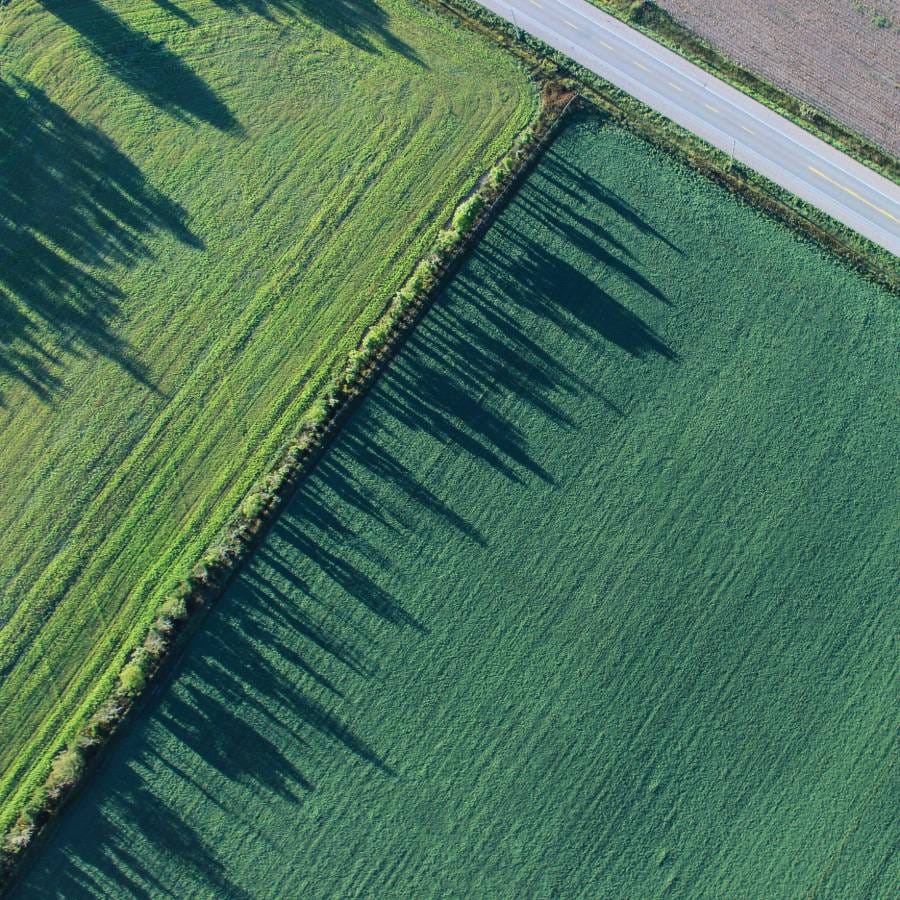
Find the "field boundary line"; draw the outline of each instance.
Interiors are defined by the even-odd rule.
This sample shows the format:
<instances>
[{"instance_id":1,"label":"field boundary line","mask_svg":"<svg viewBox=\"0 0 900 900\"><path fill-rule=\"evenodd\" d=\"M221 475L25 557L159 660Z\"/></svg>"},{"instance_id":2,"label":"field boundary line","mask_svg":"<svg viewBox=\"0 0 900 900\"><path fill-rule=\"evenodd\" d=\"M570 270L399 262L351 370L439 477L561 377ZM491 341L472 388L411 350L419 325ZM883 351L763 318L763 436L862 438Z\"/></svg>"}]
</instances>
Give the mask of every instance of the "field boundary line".
<instances>
[{"instance_id":1,"label":"field boundary line","mask_svg":"<svg viewBox=\"0 0 900 900\"><path fill-rule=\"evenodd\" d=\"M544 152L579 95L549 76L544 66L525 71L541 93L536 113L510 149L478 180L475 190L460 201L448 227L439 233L430 252L421 259L379 317L363 335L338 378L331 383L266 475L251 489L234 518L174 594L166 598L144 640L131 655L119 675L118 686L55 761L63 776L52 773L21 814L10 832L0 836L0 896L6 896L27 863L41 847L55 818L77 797L119 733L163 687L191 638L271 527L283 507L315 467L327 448L478 240Z\"/></svg>"}]
</instances>

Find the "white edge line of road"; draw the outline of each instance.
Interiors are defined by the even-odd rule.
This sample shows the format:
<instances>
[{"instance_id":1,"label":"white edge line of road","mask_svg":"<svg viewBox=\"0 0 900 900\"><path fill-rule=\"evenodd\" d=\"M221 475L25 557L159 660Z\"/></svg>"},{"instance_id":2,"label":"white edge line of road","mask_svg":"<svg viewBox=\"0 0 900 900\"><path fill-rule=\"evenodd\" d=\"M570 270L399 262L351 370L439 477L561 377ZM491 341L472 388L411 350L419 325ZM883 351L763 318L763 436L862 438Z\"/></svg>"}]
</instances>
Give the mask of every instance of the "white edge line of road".
<instances>
[{"instance_id":1,"label":"white edge line of road","mask_svg":"<svg viewBox=\"0 0 900 900\"><path fill-rule=\"evenodd\" d=\"M803 186L830 203L832 203L844 210L853 219L861 223L865 226L870 226L882 232L889 237L892 243L896 241L896 236L891 232L873 220L861 216L859 212L849 207L838 198L821 190L814 182L797 179L796 176L790 176L801 182ZM627 79L633 82L643 89L668 103L672 103L671 99L661 94L652 87L641 82L626 73L622 73L619 69L609 63L592 51L572 44L572 48L581 52L595 60L605 68L609 69L622 74ZM716 131L724 137L730 140L734 140L734 136L727 132L714 123L701 118L689 110L683 107L679 107L685 115L690 116L702 125L706 126ZM564 41L569 41L568 37L556 31L551 27L535 19L526 12L521 12L522 16L531 20L543 29L560 38ZM765 163L773 162L746 145L742 143L741 146L743 150L753 154L756 158L761 160ZM809 149L795 141L794 141L802 149ZM762 172L761 173L770 180L775 181L771 177ZM797 191L789 188L784 188L794 193ZM696 135L705 141L700 134ZM850 226L859 231L858 227ZM666 118L672 118L662 113ZM890 201L892 198L886 197ZM827 215L827 210L823 210ZM826 163L829 161L823 159ZM836 165L835 168L841 168ZM817 154L814 154L820 159Z\"/></svg>"},{"instance_id":2,"label":"white edge line of road","mask_svg":"<svg viewBox=\"0 0 900 900\"><path fill-rule=\"evenodd\" d=\"M580 17L585 21L600 28L606 33L615 37L669 69L702 89L709 91L741 114L747 116L762 125L782 135L788 140L806 152L841 172L845 175L856 180L864 189L872 191L892 203L900 203L898 199L886 194L878 188L861 181L860 177L823 156L814 148L810 148L785 131L780 131L772 124L760 118L752 112L743 108L735 103L732 99L719 92L711 91L706 84L700 82L670 63L665 57L665 53L671 53L682 62L690 66L697 66L690 61L683 59L663 45L637 32L648 41L665 52L662 56L657 56L619 32L609 27L602 19L596 20L579 9L571 6L561 0L556 0L559 6L564 7ZM795 128L800 127L761 104L766 110L782 119L786 123ZM710 78L726 87L736 90L713 74L708 73ZM539 24L543 24L524 11L522 15ZM562 38L566 37L552 28L547 29ZM595 54L588 50L587 52L596 59L602 59ZM879 173L875 172L867 167L863 167L878 177ZM609 15L600 10L596 11L602 16ZM814 140L822 141L814 135L809 134ZM752 98L746 98L752 102L760 103ZM663 97L659 93L654 90L656 96ZM622 24L623 30L630 27Z\"/></svg>"}]
</instances>

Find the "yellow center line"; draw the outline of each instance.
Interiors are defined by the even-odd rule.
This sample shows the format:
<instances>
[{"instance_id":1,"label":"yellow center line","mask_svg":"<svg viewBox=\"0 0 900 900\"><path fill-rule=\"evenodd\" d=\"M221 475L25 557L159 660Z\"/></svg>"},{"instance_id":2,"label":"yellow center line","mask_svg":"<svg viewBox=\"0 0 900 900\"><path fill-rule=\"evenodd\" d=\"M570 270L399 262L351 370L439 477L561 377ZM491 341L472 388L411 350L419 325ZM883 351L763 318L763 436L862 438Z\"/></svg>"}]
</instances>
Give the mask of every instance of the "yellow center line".
<instances>
[{"instance_id":1,"label":"yellow center line","mask_svg":"<svg viewBox=\"0 0 900 900\"><path fill-rule=\"evenodd\" d=\"M570 27L575 30L578 30L578 26L571 22L565 19L563 19L564 24L568 25Z\"/></svg>"},{"instance_id":2,"label":"yellow center line","mask_svg":"<svg viewBox=\"0 0 900 900\"><path fill-rule=\"evenodd\" d=\"M667 84L674 89L679 92L683 92L684 88L683 88L677 84L671 81L667 81Z\"/></svg>"},{"instance_id":3,"label":"yellow center line","mask_svg":"<svg viewBox=\"0 0 900 900\"><path fill-rule=\"evenodd\" d=\"M639 61L635 60L635 65L641 69L645 71L648 71L648 67L646 65Z\"/></svg>"},{"instance_id":4,"label":"yellow center line","mask_svg":"<svg viewBox=\"0 0 900 900\"><path fill-rule=\"evenodd\" d=\"M741 124L741 128L746 132L750 134L755 134L755 132L750 128L745 125Z\"/></svg>"},{"instance_id":5,"label":"yellow center line","mask_svg":"<svg viewBox=\"0 0 900 900\"><path fill-rule=\"evenodd\" d=\"M719 113L721 111L720 110L716 108L716 107L709 103L704 103L704 106L711 111L715 113Z\"/></svg>"},{"instance_id":6,"label":"yellow center line","mask_svg":"<svg viewBox=\"0 0 900 900\"><path fill-rule=\"evenodd\" d=\"M886 210L874 204L862 196L854 190L841 184L816 168L810 165L807 168L816 175L878 212L894 222L900 224L900 220Z\"/></svg>"}]
</instances>

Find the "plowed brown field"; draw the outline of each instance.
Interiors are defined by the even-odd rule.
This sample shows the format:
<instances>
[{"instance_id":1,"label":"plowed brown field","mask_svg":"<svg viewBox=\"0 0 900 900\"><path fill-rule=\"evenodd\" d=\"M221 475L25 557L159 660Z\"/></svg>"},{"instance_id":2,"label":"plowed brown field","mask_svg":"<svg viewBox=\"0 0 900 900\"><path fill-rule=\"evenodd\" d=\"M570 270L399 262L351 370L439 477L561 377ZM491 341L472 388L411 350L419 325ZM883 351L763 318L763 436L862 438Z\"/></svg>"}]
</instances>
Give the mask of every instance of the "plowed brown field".
<instances>
[{"instance_id":1,"label":"plowed brown field","mask_svg":"<svg viewBox=\"0 0 900 900\"><path fill-rule=\"evenodd\" d=\"M739 63L800 98L811 103L896 155L900 155L900 0L816 0L815 4L804 0L656 0L660 7Z\"/></svg>"}]
</instances>

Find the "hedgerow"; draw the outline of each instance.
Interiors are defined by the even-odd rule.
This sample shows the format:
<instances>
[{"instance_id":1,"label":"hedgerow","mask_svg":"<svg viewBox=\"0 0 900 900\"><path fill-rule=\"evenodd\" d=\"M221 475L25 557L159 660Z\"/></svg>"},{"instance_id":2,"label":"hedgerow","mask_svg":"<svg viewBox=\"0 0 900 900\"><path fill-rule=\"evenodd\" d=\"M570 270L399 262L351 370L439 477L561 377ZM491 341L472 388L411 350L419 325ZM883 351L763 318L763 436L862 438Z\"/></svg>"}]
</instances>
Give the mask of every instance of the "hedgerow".
<instances>
[{"instance_id":1,"label":"hedgerow","mask_svg":"<svg viewBox=\"0 0 900 900\"><path fill-rule=\"evenodd\" d=\"M0 32L4 77L0 90L0 206L16 227L0 233L0 290L16 308L45 310L49 315L11 319L3 338L6 358L22 365L0 371L0 534L0 738L0 833L14 826L21 809L50 811L41 795L55 756L87 726L99 736L137 692L182 624L160 608L202 596L242 555L244 524L263 517L282 472L267 473L298 431L312 438L330 414L341 370L480 174L502 155L535 112L537 90L517 63L422 7L403 0L367 5L336 29L290 4L211 4L203 0L178 3L194 21L190 26L162 6L127 0L116 4L14 4L5 10Z\"/></svg>"},{"instance_id":2,"label":"hedgerow","mask_svg":"<svg viewBox=\"0 0 900 900\"><path fill-rule=\"evenodd\" d=\"M436 236L431 252L418 263L376 322L368 328L349 355L341 374L326 385L304 414L299 433L281 453L280 461L248 491L234 517L205 552L191 574L161 604L141 643L119 671L116 688L102 700L101 710L78 732L85 746L87 766L133 708L150 683L192 630L259 538L265 528L356 400L360 397L453 266L489 220L492 213L542 149L577 96L546 80L535 123L520 134L511 149L486 173L473 194L456 207L449 226ZM78 776L69 781L52 777L36 789L6 843L5 872L11 874L39 827L54 814L79 782Z\"/></svg>"}]
</instances>

